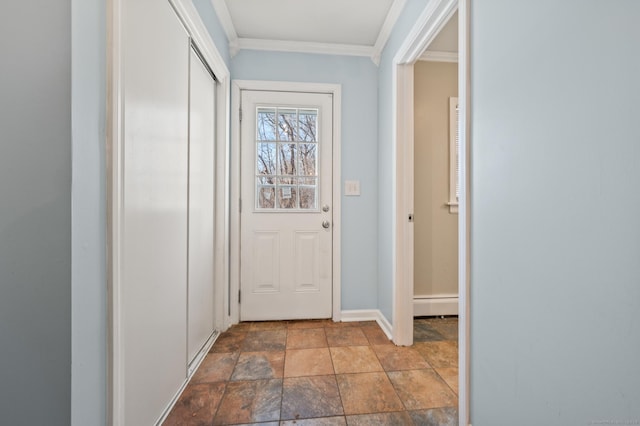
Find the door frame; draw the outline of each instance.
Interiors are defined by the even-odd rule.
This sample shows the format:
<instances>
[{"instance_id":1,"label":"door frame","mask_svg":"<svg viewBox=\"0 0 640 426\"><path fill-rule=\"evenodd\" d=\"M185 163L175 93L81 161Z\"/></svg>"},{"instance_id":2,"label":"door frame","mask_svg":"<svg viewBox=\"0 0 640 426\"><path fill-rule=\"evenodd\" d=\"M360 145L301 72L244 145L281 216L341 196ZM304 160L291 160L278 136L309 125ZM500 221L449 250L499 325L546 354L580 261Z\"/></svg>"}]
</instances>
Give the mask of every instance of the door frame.
<instances>
[{"instance_id":1,"label":"door frame","mask_svg":"<svg viewBox=\"0 0 640 426\"><path fill-rule=\"evenodd\" d=\"M122 10L125 0L107 0L106 9L107 55L106 162L107 226L106 232L107 248L107 411L107 425L124 425L124 391L125 373L122 361L124 355L123 326L121 311L123 294L121 277L124 209L123 203L124 189L124 162L123 115L124 111L123 46ZM230 72L215 45L191 0L166 0L172 7L218 81L216 96L216 140L215 153L216 157L215 186L215 259L214 292L217 302L214 321L215 329L222 330L226 322L224 313L227 308L226 284L229 275L227 247L225 243L229 238L229 209L228 202L230 146L229 139ZM186 384L186 380L169 406L172 406ZM190 373L185 364L185 374Z\"/></svg>"},{"instance_id":2,"label":"door frame","mask_svg":"<svg viewBox=\"0 0 640 426\"><path fill-rule=\"evenodd\" d=\"M470 168L470 67L469 20L471 0L434 0L428 4L405 39L393 60L392 95L393 144L395 157L394 168L394 209L395 217L393 233L394 247L393 266L394 270L393 279L393 341L399 345L411 345L413 341L413 321L414 225L407 218L414 213L414 168L413 164L414 142L414 80L413 65L457 10L459 14L458 94L459 104L460 170L461 178L458 212L458 248L459 380L459 424L469 425L469 349L470 344L469 319L470 258Z\"/></svg>"},{"instance_id":3,"label":"door frame","mask_svg":"<svg viewBox=\"0 0 640 426\"><path fill-rule=\"evenodd\" d=\"M240 122L241 94L243 90L315 93L333 95L332 106L333 121L332 142L333 146L332 171L333 208L332 245L332 317L333 321L341 321L341 266L340 257L341 235L341 161L341 84L336 84L243 80L233 80L232 84L231 143L231 164L230 241L229 283L229 296L228 303L229 307L226 327L239 322L240 318L239 294L240 288L240 197L241 162L240 153Z\"/></svg>"}]
</instances>

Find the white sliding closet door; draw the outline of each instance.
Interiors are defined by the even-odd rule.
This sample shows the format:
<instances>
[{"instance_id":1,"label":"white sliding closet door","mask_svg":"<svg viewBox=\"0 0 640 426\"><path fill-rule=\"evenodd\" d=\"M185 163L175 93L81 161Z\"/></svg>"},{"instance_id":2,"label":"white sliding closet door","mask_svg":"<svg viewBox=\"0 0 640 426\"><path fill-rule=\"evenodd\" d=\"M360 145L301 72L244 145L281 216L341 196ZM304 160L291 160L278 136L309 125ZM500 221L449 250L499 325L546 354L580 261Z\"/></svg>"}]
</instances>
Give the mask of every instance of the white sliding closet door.
<instances>
[{"instance_id":1,"label":"white sliding closet door","mask_svg":"<svg viewBox=\"0 0 640 426\"><path fill-rule=\"evenodd\" d=\"M123 407L121 425L154 425L187 378L187 231L189 59L190 42L185 30L168 1L138 0L122 2L123 96L123 124L122 215L120 296L121 352L116 354L123 382L117 390L118 403Z\"/></svg>"},{"instance_id":2,"label":"white sliding closet door","mask_svg":"<svg viewBox=\"0 0 640 426\"><path fill-rule=\"evenodd\" d=\"M215 80L192 47L190 55L189 145L189 204L188 305L188 359L190 364L214 331L214 173L215 109Z\"/></svg>"}]
</instances>

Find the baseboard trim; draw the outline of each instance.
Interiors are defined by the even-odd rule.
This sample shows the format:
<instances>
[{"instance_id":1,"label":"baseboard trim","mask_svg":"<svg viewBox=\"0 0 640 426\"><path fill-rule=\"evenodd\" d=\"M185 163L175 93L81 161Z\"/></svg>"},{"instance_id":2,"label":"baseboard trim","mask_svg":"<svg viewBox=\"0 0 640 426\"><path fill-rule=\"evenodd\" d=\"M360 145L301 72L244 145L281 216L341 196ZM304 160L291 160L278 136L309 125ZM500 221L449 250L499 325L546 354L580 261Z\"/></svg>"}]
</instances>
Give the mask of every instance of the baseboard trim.
<instances>
[{"instance_id":1,"label":"baseboard trim","mask_svg":"<svg viewBox=\"0 0 640 426\"><path fill-rule=\"evenodd\" d=\"M437 298L414 298L413 302L414 312L414 316L428 316L451 315L458 315L458 297L439 297Z\"/></svg>"},{"instance_id":2,"label":"baseboard trim","mask_svg":"<svg viewBox=\"0 0 640 426\"><path fill-rule=\"evenodd\" d=\"M372 309L370 310L345 310L341 311L341 320L344 322L367 321L376 321L382 330L391 341L393 336L391 324L378 309Z\"/></svg>"}]
</instances>

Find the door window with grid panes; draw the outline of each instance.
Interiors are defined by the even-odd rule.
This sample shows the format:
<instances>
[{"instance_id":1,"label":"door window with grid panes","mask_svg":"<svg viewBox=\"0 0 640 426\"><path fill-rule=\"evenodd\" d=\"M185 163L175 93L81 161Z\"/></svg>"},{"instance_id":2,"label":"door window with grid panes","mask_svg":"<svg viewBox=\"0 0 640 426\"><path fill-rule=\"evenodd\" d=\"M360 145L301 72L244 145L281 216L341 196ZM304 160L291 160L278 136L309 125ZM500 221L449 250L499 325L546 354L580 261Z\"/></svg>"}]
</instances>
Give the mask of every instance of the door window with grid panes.
<instances>
[{"instance_id":1,"label":"door window with grid panes","mask_svg":"<svg viewBox=\"0 0 640 426\"><path fill-rule=\"evenodd\" d=\"M313 211L318 209L318 161L319 157L318 134L318 110L286 107L258 107L256 111L256 177L255 206L257 211L285 210L290 211Z\"/></svg>"}]
</instances>

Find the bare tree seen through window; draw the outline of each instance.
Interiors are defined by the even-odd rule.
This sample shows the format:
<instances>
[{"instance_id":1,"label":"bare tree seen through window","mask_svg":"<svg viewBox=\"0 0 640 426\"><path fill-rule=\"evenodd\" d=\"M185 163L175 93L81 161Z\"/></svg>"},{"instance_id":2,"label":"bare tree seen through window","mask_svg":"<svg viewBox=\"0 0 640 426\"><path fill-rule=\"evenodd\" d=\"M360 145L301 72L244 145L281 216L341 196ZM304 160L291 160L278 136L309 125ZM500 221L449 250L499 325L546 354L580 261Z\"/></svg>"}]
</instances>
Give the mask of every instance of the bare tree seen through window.
<instances>
[{"instance_id":1,"label":"bare tree seen through window","mask_svg":"<svg viewBox=\"0 0 640 426\"><path fill-rule=\"evenodd\" d=\"M318 109L272 108L257 108L257 171L257 197L256 201L258 209L317 209L318 157L317 127Z\"/></svg>"}]
</instances>

